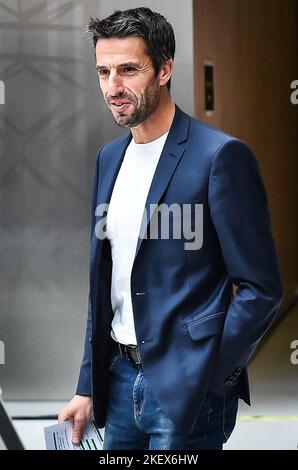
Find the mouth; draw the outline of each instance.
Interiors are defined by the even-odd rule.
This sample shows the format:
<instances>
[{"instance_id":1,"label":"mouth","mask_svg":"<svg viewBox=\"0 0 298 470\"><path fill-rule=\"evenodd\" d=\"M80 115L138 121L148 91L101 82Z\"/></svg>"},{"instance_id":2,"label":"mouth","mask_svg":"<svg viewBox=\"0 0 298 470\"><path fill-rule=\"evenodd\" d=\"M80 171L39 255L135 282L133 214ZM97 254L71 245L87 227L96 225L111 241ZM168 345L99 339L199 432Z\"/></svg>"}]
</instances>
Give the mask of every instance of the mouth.
<instances>
[{"instance_id":1,"label":"mouth","mask_svg":"<svg viewBox=\"0 0 298 470\"><path fill-rule=\"evenodd\" d=\"M118 112L122 112L128 108L131 104L130 102L114 101L109 103L111 108L112 109Z\"/></svg>"}]
</instances>

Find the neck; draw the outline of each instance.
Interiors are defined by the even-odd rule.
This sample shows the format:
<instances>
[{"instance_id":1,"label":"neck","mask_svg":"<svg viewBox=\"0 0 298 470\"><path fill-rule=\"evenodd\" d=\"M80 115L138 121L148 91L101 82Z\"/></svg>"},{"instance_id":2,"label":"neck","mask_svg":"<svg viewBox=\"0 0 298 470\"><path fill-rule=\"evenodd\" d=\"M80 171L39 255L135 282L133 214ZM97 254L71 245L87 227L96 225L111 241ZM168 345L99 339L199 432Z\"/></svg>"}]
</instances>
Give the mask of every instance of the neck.
<instances>
[{"instance_id":1,"label":"neck","mask_svg":"<svg viewBox=\"0 0 298 470\"><path fill-rule=\"evenodd\" d=\"M130 130L136 143L141 144L147 143L152 141L160 137L170 129L174 117L175 111L175 105L168 91L163 89L161 93L161 97L158 105L154 112L143 122Z\"/></svg>"}]
</instances>

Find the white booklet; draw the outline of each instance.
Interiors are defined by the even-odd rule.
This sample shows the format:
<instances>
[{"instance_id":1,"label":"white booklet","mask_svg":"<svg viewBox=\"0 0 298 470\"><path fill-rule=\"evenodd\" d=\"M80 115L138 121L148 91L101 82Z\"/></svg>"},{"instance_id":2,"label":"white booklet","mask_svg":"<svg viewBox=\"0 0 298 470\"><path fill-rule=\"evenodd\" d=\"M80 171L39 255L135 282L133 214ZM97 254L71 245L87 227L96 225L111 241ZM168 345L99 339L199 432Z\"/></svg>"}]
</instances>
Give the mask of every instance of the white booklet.
<instances>
[{"instance_id":1,"label":"white booklet","mask_svg":"<svg viewBox=\"0 0 298 470\"><path fill-rule=\"evenodd\" d=\"M96 426L93 420L87 423L82 439L79 445L74 445L72 442L73 422L69 420L53 425L44 428L45 441L47 450L102 450L103 439L100 432Z\"/></svg>"}]
</instances>

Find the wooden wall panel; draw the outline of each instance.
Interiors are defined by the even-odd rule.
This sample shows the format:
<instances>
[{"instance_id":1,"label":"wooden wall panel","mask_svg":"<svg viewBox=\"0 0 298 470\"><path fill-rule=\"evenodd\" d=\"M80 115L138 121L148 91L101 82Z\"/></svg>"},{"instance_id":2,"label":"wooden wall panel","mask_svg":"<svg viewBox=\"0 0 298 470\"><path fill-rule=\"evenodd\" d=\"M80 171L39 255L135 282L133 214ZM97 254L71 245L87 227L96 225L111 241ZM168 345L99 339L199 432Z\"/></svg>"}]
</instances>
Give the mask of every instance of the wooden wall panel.
<instances>
[{"instance_id":1,"label":"wooden wall panel","mask_svg":"<svg viewBox=\"0 0 298 470\"><path fill-rule=\"evenodd\" d=\"M290 103L290 83L298 77L298 0L194 0L195 109L197 117L238 137L242 138L250 145L259 161L269 200L274 235L281 262L286 291L285 304L298 286L298 240L297 217L298 107ZM204 59L214 60L215 109L212 116L207 117L204 108Z\"/></svg>"}]
</instances>

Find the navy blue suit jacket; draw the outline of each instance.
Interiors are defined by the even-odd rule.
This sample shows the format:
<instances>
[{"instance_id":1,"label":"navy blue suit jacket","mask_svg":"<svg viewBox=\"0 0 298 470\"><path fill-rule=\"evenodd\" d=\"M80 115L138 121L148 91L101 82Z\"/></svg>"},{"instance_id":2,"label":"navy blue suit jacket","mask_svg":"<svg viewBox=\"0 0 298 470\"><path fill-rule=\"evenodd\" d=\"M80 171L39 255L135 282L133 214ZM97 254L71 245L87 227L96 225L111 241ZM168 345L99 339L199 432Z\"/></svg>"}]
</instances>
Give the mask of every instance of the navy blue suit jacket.
<instances>
[{"instance_id":1,"label":"navy blue suit jacket","mask_svg":"<svg viewBox=\"0 0 298 470\"><path fill-rule=\"evenodd\" d=\"M246 402L250 402L246 366L255 348L273 320L282 298L282 281L272 234L266 194L256 159L245 143L187 115L176 106L176 113L151 185L146 204L147 209L152 204L190 204L191 211L199 202L203 208L203 244L199 250L185 250L185 238L151 239L140 234L131 275L131 293L136 334L145 376L161 406L171 419L183 430L191 432L196 422L202 402L208 388L221 397L236 380L240 385L240 395ZM112 263L109 239L99 239L95 229L105 218L95 215L96 207L100 204L109 202L118 171L131 138L129 134L103 146L99 152L95 168L92 211L89 307L84 354L76 394L93 396L94 415L98 426L104 428L110 380L109 360L112 343L110 333L113 316L110 297ZM233 299L232 284L238 285L237 294Z\"/></svg>"}]
</instances>

